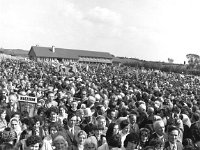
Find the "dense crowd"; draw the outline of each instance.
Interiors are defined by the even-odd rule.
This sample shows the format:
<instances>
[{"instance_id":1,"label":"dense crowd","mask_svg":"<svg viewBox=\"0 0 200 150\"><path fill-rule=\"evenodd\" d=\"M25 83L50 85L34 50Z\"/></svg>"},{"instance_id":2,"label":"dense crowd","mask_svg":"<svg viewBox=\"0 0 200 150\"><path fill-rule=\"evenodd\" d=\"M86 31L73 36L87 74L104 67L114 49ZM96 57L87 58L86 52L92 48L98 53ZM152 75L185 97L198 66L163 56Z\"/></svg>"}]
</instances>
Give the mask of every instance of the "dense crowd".
<instances>
[{"instance_id":1,"label":"dense crowd","mask_svg":"<svg viewBox=\"0 0 200 150\"><path fill-rule=\"evenodd\" d=\"M200 82L199 77L180 74L171 73L127 67L122 67L110 65L94 65L74 64L78 70L74 71L72 66L67 74L63 74L56 68L60 68L48 63L36 62L28 60L8 59L1 59L0 76L0 150L112 150L116 149L129 150L135 149L142 150L191 150L200 149L200 111L199 107L200 99ZM20 96L34 97L37 98L37 103L32 105L34 111L30 113L26 105L21 105L20 100Z\"/></svg>"}]
</instances>

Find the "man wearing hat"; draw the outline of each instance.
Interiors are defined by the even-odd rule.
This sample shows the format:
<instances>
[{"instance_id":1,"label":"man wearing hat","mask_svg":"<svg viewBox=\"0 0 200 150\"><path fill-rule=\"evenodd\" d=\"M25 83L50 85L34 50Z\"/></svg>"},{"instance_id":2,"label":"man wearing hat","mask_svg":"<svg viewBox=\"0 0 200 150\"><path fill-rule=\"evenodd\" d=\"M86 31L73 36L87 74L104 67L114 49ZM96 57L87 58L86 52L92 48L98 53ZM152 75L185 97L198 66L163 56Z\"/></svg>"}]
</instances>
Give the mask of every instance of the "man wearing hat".
<instances>
[{"instance_id":1,"label":"man wearing hat","mask_svg":"<svg viewBox=\"0 0 200 150\"><path fill-rule=\"evenodd\" d=\"M84 118L85 118L81 125L80 124L81 129L85 130L86 128L90 127L90 126L95 124L95 117L93 117L92 113L90 108L86 108L85 110L84 108Z\"/></svg>"}]
</instances>

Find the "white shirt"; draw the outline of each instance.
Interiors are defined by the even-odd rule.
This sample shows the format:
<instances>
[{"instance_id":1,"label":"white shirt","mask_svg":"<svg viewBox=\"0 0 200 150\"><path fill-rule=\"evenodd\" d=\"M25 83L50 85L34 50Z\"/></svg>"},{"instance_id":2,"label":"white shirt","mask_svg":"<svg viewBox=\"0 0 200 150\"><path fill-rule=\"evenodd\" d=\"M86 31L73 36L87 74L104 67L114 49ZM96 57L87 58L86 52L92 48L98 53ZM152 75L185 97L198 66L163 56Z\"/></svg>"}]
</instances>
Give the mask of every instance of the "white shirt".
<instances>
[{"instance_id":1,"label":"white shirt","mask_svg":"<svg viewBox=\"0 0 200 150\"><path fill-rule=\"evenodd\" d=\"M173 150L177 150L177 146L175 142L175 144L173 144L170 142L169 141L170 147L170 149Z\"/></svg>"}]
</instances>

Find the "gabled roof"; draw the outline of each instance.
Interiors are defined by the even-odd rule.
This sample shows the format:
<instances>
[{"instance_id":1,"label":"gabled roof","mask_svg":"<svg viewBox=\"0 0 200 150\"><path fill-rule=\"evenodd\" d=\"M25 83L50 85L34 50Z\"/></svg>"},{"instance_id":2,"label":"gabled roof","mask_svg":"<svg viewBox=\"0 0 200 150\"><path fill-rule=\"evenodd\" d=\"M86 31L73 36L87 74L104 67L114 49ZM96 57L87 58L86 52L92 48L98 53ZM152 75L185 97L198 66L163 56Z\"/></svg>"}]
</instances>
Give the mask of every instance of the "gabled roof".
<instances>
[{"instance_id":1,"label":"gabled roof","mask_svg":"<svg viewBox=\"0 0 200 150\"><path fill-rule=\"evenodd\" d=\"M67 49L57 48L55 48L55 52L53 54L52 49L51 47L46 47L32 46L31 49L35 51L36 57L41 57L58 58L63 58L78 59L80 57L90 57L101 58L105 58L112 59L113 58L111 54L107 52L100 52L84 50Z\"/></svg>"}]
</instances>

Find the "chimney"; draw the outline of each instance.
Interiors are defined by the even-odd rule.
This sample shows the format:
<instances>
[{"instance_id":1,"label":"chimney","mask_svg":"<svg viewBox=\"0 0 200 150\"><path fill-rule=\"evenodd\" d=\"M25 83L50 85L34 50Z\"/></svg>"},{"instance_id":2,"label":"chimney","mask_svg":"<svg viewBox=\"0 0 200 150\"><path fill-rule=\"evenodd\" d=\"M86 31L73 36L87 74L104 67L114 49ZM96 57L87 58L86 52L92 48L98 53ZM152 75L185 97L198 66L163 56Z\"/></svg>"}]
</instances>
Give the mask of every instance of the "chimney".
<instances>
[{"instance_id":1,"label":"chimney","mask_svg":"<svg viewBox=\"0 0 200 150\"><path fill-rule=\"evenodd\" d=\"M52 52L55 53L55 46L52 46Z\"/></svg>"}]
</instances>

